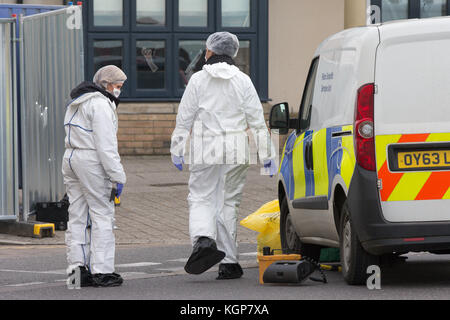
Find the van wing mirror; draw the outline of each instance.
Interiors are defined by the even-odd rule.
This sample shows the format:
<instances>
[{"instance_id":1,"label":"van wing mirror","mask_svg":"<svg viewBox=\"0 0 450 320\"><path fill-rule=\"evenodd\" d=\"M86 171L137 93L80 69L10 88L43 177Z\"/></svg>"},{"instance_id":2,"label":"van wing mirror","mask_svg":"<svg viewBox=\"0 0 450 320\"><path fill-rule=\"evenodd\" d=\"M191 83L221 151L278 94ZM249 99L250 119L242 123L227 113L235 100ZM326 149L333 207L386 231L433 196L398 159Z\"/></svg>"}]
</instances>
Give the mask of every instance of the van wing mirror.
<instances>
[{"instance_id":1,"label":"van wing mirror","mask_svg":"<svg viewBox=\"0 0 450 320\"><path fill-rule=\"evenodd\" d=\"M296 127L297 119L290 119L289 109L289 105L285 102L286 103L282 103L274 105L271 110L269 120L269 125L270 129L279 129L279 134L287 134L289 131L289 129L295 129Z\"/></svg>"}]
</instances>

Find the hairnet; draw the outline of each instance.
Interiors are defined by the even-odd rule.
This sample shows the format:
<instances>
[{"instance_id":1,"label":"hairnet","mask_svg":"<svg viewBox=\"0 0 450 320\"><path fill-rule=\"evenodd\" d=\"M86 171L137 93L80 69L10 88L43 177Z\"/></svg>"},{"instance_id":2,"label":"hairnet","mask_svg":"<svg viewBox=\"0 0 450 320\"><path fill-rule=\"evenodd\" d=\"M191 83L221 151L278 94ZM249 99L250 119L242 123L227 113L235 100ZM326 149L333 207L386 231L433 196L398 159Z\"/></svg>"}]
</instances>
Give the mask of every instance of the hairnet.
<instances>
[{"instance_id":1,"label":"hairnet","mask_svg":"<svg viewBox=\"0 0 450 320\"><path fill-rule=\"evenodd\" d=\"M237 55L239 48L239 41L236 35L228 32L217 32L210 35L207 40L206 44L206 48L218 55L226 55L235 58Z\"/></svg>"},{"instance_id":2,"label":"hairnet","mask_svg":"<svg viewBox=\"0 0 450 320\"><path fill-rule=\"evenodd\" d=\"M125 74L121 69L114 65L108 65L98 70L94 76L93 81L95 84L101 87L106 88L107 84L111 84L122 83L126 81L127 80L127 76Z\"/></svg>"}]
</instances>

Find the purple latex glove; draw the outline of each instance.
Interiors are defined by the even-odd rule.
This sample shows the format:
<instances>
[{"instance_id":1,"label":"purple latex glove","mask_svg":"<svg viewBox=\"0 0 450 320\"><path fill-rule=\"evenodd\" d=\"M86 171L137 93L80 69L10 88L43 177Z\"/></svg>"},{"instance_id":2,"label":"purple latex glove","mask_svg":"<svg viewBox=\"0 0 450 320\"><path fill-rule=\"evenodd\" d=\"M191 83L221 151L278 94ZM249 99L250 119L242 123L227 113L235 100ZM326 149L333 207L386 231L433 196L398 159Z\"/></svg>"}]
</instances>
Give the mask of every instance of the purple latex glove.
<instances>
[{"instance_id":1,"label":"purple latex glove","mask_svg":"<svg viewBox=\"0 0 450 320\"><path fill-rule=\"evenodd\" d=\"M116 196L118 199L121 195L124 187L124 184L117 183L117 189Z\"/></svg>"},{"instance_id":2,"label":"purple latex glove","mask_svg":"<svg viewBox=\"0 0 450 320\"><path fill-rule=\"evenodd\" d=\"M266 160L264 163L264 167L269 174L271 178L276 174L278 169L274 160L270 159L272 160Z\"/></svg>"},{"instance_id":3,"label":"purple latex glove","mask_svg":"<svg viewBox=\"0 0 450 320\"><path fill-rule=\"evenodd\" d=\"M180 171L182 171L183 170L184 158L183 156L179 157L174 155L172 155L172 161L176 168Z\"/></svg>"}]
</instances>

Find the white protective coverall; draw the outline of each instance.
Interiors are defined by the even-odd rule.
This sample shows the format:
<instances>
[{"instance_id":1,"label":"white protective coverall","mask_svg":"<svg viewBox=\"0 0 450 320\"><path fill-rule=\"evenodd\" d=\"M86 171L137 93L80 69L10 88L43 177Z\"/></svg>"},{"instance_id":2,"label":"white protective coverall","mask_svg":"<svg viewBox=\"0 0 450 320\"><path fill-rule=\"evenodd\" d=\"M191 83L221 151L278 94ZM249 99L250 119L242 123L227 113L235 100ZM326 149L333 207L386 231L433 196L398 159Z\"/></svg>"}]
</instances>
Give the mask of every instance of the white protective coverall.
<instances>
[{"instance_id":1,"label":"white protective coverall","mask_svg":"<svg viewBox=\"0 0 450 320\"><path fill-rule=\"evenodd\" d=\"M225 252L226 256L222 263L238 264L238 255L236 237L238 211L249 165L249 147L246 130L250 128L255 139L261 161L275 158L261 103L257 93L250 78L236 67L223 62L210 65L204 65L203 70L194 74L188 84L179 107L176 126L172 136L171 154L179 157L185 155L188 138L190 138L190 173L188 202L190 210L189 227L192 246L202 236L216 240L218 250Z\"/></svg>"},{"instance_id":2,"label":"white protective coverall","mask_svg":"<svg viewBox=\"0 0 450 320\"><path fill-rule=\"evenodd\" d=\"M116 112L116 105L100 92L86 93L70 103L67 109L65 117L65 126L66 136L65 143L66 151L64 156L62 169L66 188L70 204L68 229L66 233L67 255L69 267L88 266L93 274L108 274L114 272L115 238L113 233L114 215L114 202L110 201L113 182L123 184L127 181L118 153L117 138L118 120Z\"/></svg>"}]
</instances>

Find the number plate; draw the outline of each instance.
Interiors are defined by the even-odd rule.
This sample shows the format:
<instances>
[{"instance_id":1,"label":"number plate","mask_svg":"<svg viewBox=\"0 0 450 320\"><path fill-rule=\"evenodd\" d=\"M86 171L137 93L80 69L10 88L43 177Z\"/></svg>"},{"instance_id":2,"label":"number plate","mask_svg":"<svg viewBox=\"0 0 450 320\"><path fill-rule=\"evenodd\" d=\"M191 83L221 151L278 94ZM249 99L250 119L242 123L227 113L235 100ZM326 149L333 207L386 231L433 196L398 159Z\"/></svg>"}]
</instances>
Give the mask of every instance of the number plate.
<instances>
[{"instance_id":1,"label":"number plate","mask_svg":"<svg viewBox=\"0 0 450 320\"><path fill-rule=\"evenodd\" d=\"M427 151L418 151L398 152L397 156L399 169L415 169L446 168L450 168L450 150L439 150L433 151L429 150Z\"/></svg>"}]
</instances>

